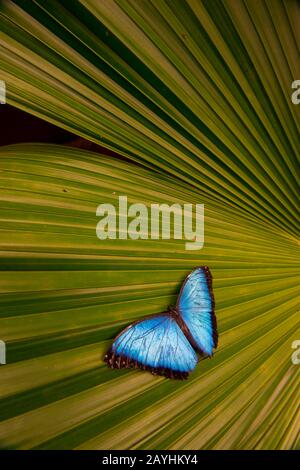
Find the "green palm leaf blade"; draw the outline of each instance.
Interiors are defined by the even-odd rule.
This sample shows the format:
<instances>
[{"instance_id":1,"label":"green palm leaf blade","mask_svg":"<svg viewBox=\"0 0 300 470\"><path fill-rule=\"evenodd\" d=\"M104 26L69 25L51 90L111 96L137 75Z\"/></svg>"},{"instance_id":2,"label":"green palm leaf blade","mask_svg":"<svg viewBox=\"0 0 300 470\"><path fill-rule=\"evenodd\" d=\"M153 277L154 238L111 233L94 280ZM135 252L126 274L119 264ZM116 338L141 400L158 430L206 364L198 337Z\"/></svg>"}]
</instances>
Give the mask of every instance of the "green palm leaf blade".
<instances>
[{"instance_id":1,"label":"green palm leaf blade","mask_svg":"<svg viewBox=\"0 0 300 470\"><path fill-rule=\"evenodd\" d=\"M2 79L7 82L7 102L112 149L144 165L177 177L216 199L281 230L289 237L299 237L299 108L291 103L292 83L299 75L299 4L296 0L282 1L264 1L259 8L254 0L201 0L127 0L39 1L33 2L4 0L0 7L0 66Z\"/></svg>"},{"instance_id":2,"label":"green palm leaf blade","mask_svg":"<svg viewBox=\"0 0 300 470\"><path fill-rule=\"evenodd\" d=\"M299 448L298 420L300 368L291 362L292 342L300 336L299 307L299 254L297 240L267 223L261 222L213 199L191 185L140 167L137 173L135 165L89 152L53 145L30 144L4 147L0 149L0 291L0 336L7 344L7 364L0 367L0 444L4 449L150 449ZM147 314L159 313L175 300L182 281L193 266L208 264L213 274L220 343L213 360L202 359L186 383L153 376L147 372L126 370L111 370L104 365L103 358L114 337L123 327ZM117 204L119 195L127 195L129 203L142 202L148 206L152 203L205 203L205 243L202 251L186 251L183 240L99 240L96 236L96 208L102 202Z\"/></svg>"}]
</instances>

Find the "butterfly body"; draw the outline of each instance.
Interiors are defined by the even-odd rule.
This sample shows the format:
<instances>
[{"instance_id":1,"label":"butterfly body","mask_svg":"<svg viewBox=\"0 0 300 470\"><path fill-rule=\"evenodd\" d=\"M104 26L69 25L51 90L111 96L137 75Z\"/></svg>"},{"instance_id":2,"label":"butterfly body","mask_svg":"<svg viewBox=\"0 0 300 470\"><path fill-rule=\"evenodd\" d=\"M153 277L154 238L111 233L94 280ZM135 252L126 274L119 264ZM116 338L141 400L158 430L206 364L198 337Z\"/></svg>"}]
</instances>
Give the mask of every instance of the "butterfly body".
<instances>
[{"instance_id":1,"label":"butterfly body","mask_svg":"<svg viewBox=\"0 0 300 470\"><path fill-rule=\"evenodd\" d=\"M113 368L140 368L144 370L150 370L153 374L164 375L170 378L186 379L190 371L194 369L198 361L197 353L203 355L211 356L217 344L216 318L214 312L214 299L212 291L212 279L208 268L204 266L194 269L186 279L183 284L175 307L170 306L168 310L158 315L152 315L129 326L119 334L105 357L106 364Z\"/></svg>"}]
</instances>

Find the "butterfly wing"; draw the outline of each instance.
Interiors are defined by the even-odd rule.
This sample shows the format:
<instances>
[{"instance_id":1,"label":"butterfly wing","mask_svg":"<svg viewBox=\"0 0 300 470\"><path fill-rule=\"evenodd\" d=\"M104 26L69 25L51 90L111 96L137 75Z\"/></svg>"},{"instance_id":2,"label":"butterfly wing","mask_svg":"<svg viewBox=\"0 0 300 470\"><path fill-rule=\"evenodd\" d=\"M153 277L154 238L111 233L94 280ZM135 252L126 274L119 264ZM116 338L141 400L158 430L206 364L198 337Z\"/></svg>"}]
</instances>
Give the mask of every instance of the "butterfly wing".
<instances>
[{"instance_id":1,"label":"butterfly wing","mask_svg":"<svg viewBox=\"0 0 300 470\"><path fill-rule=\"evenodd\" d=\"M117 368L126 367L126 368L133 367L151 370L153 374L164 375L171 378L186 378L189 371L193 370L197 363L198 358L194 350L186 338L175 320L168 314L162 314L137 322L128 327L118 335L105 358L106 363L111 367Z\"/></svg>"},{"instance_id":2,"label":"butterfly wing","mask_svg":"<svg viewBox=\"0 0 300 470\"><path fill-rule=\"evenodd\" d=\"M214 299L212 289L212 278L208 267L204 266L195 269L188 275L181 289L178 299L176 307L190 334L192 336L193 342L197 347L198 351L211 356L213 352L213 348L217 347L218 336L217 332L216 319L214 311Z\"/></svg>"}]
</instances>

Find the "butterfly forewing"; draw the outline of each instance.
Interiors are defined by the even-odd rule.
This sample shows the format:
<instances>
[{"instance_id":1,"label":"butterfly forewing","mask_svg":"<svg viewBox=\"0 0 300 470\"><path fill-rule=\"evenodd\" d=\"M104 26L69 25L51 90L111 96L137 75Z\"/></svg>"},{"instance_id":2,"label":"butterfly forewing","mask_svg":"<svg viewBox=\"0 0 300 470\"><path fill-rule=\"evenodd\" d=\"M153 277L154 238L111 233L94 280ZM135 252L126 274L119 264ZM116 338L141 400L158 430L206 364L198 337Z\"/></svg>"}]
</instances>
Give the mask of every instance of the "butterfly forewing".
<instances>
[{"instance_id":1,"label":"butterfly forewing","mask_svg":"<svg viewBox=\"0 0 300 470\"><path fill-rule=\"evenodd\" d=\"M178 299L176 307L191 335L199 351L210 356L212 355L214 349L217 345L217 337L216 320L214 310L214 299L212 289L212 278L208 268L205 266L194 269L186 279L181 289Z\"/></svg>"}]
</instances>

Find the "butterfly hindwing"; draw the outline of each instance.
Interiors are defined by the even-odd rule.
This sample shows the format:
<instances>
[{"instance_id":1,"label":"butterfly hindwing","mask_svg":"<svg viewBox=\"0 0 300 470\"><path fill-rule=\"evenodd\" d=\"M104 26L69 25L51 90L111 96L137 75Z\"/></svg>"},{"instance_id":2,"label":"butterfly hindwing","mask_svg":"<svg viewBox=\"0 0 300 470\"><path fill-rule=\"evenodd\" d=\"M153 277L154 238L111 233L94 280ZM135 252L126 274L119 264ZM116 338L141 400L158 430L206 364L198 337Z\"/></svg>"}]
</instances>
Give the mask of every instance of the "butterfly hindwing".
<instances>
[{"instance_id":1,"label":"butterfly hindwing","mask_svg":"<svg viewBox=\"0 0 300 470\"><path fill-rule=\"evenodd\" d=\"M176 378L186 378L189 371L193 370L197 363L197 356L194 350L176 322L172 316L168 314L161 314L135 323L124 330L119 334L105 358L106 362L112 367L139 367L145 369L149 369L154 373Z\"/></svg>"},{"instance_id":2,"label":"butterfly hindwing","mask_svg":"<svg viewBox=\"0 0 300 470\"><path fill-rule=\"evenodd\" d=\"M205 266L194 269L186 279L181 289L178 299L176 307L182 319L189 331L199 352L212 356L213 350L217 345L217 338L216 319L214 311L214 299L212 289L212 279L209 269Z\"/></svg>"}]
</instances>

